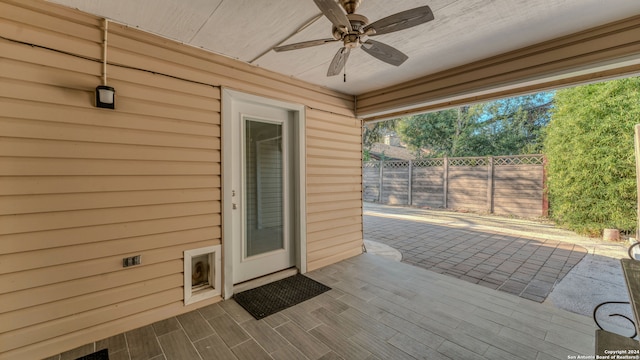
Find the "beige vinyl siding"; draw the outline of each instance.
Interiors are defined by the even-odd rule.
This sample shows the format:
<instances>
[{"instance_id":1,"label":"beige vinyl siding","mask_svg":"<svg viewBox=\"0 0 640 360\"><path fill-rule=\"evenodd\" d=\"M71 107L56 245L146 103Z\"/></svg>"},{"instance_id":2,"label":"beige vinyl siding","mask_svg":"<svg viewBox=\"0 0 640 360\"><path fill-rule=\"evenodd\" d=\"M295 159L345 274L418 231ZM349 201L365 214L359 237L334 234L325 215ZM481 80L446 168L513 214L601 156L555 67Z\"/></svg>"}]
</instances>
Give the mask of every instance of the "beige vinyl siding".
<instances>
[{"instance_id":1,"label":"beige vinyl siding","mask_svg":"<svg viewBox=\"0 0 640 360\"><path fill-rule=\"evenodd\" d=\"M310 238L314 239L308 265L313 269L347 257L362 239L361 231L352 229L354 223L361 227L361 207L359 197L359 122L353 118L353 97L326 90L110 22L108 57L108 74L109 85L116 87L116 111L94 108L94 88L100 84L102 63L91 60L102 58L101 19L45 2L0 0L0 36L49 48L45 49L0 39L0 247L0 359L41 358L219 301L219 297L184 307L183 302L183 251L221 243L221 86L318 108L313 111L308 132L318 131L318 122L327 122L317 144L309 143L310 171L332 167L314 162L328 159L313 151L327 151L327 156L344 162L335 165L336 179L309 176ZM347 212L354 222L335 232L332 220L317 209L329 206L314 197L340 178L336 192L349 194L332 205L340 208L335 214ZM141 255L142 265L122 268L122 257ZM345 142L345 156L335 153ZM330 135L334 126L340 141Z\"/></svg>"},{"instance_id":2,"label":"beige vinyl siding","mask_svg":"<svg viewBox=\"0 0 640 360\"><path fill-rule=\"evenodd\" d=\"M196 81L213 84L267 97L306 105L319 109L349 116L354 114L354 97L302 82L224 57L212 54L187 46L178 47L173 43L148 33L133 31L129 28L115 24L110 24L109 43L109 61L152 71L167 73L167 63L171 64L171 75Z\"/></svg>"},{"instance_id":3,"label":"beige vinyl siding","mask_svg":"<svg viewBox=\"0 0 640 360\"><path fill-rule=\"evenodd\" d=\"M310 271L358 254L362 252L362 210L361 125L359 120L315 110L308 110L306 131L307 135L307 254L308 271Z\"/></svg>"},{"instance_id":4,"label":"beige vinyl siding","mask_svg":"<svg viewBox=\"0 0 640 360\"><path fill-rule=\"evenodd\" d=\"M199 85L125 69L110 73L110 84L116 87L118 112L93 108L93 88L99 83L100 65L92 61L66 56L46 50L3 41L1 55L0 173L3 177L0 205L0 347L3 358L36 358L88 342L92 334L109 335L107 329L120 322L116 331L143 324L135 319L165 312L171 307L183 312L182 299L182 251L220 243L220 91L214 87ZM78 34L96 34L95 42L15 22L19 17L2 20L3 27L26 28L25 34L37 33L49 47L71 43L67 50L89 56L99 55L100 33L78 24L67 29ZM142 255L142 266L122 269L122 257ZM15 14L20 10L15 7L4 14Z\"/></svg>"}]
</instances>

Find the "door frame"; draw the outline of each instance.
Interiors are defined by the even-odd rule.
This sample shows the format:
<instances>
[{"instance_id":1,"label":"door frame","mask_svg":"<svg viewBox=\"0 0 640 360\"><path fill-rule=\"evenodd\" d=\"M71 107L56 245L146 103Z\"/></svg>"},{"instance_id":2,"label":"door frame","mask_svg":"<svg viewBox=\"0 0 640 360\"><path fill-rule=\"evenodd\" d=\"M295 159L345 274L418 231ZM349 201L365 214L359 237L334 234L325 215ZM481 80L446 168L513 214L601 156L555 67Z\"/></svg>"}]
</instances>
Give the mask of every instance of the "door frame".
<instances>
[{"instance_id":1,"label":"door frame","mask_svg":"<svg viewBox=\"0 0 640 360\"><path fill-rule=\"evenodd\" d=\"M221 168L222 208L222 249L223 259L222 290L224 299L229 299L233 294L233 258L234 254L232 245L233 237L233 231L231 218L233 201L232 196L233 181L231 169L233 151L231 147L233 140L232 126L225 126L234 121L241 121L238 106L243 103L250 103L283 109L292 114L294 130L292 149L293 154L292 175L293 180L292 191L295 197L293 212L293 228L292 232L296 267L300 273L306 273L307 264L306 257L306 138L306 114L304 105L296 104L254 95L223 87L221 93L221 140L222 162Z\"/></svg>"}]
</instances>

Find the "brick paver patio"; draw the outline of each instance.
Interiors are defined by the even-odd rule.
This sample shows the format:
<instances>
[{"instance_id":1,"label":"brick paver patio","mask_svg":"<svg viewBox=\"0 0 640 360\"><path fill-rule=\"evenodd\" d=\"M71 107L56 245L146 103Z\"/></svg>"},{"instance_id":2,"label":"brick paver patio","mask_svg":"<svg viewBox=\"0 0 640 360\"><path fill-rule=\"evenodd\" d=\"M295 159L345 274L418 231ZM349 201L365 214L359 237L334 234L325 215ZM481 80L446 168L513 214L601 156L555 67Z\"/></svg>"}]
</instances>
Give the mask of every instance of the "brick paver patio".
<instances>
[{"instance_id":1,"label":"brick paver patio","mask_svg":"<svg viewBox=\"0 0 640 360\"><path fill-rule=\"evenodd\" d=\"M438 224L416 220L398 218L402 213L402 208L393 207L395 217L387 217L365 211L364 222L364 231L365 239L383 243L397 249L402 253L404 262L433 271L539 302L544 301L554 287L586 254L587 250L581 246L549 239L508 234L508 228L500 232L448 226L445 221Z\"/></svg>"}]
</instances>

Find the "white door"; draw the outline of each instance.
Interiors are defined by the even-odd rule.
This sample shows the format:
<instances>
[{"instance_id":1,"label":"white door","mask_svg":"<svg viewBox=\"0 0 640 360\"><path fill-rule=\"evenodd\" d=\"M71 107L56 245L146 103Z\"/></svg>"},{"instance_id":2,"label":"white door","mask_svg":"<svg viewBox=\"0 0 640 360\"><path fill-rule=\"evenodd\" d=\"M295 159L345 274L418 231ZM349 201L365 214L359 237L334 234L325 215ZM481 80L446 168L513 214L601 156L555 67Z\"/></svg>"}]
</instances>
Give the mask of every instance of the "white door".
<instances>
[{"instance_id":1,"label":"white door","mask_svg":"<svg viewBox=\"0 0 640 360\"><path fill-rule=\"evenodd\" d=\"M292 127L289 110L261 104L244 102L233 108L237 115L233 117L231 147L233 152L231 194L232 208L231 212L233 252L233 283L235 284L294 266L295 260L292 225L292 204L291 151Z\"/></svg>"}]
</instances>

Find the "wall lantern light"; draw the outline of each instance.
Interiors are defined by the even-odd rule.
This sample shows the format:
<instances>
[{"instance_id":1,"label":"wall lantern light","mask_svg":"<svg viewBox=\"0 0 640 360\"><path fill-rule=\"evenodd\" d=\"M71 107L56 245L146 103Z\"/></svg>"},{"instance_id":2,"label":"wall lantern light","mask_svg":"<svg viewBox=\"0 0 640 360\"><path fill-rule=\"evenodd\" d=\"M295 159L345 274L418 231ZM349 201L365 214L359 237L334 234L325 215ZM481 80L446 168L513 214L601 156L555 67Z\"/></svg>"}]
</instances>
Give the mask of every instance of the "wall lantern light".
<instances>
[{"instance_id":1,"label":"wall lantern light","mask_svg":"<svg viewBox=\"0 0 640 360\"><path fill-rule=\"evenodd\" d=\"M115 89L112 87L104 85L100 85L96 87L96 107L102 108L115 109Z\"/></svg>"}]
</instances>

